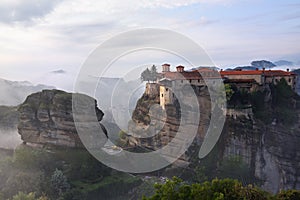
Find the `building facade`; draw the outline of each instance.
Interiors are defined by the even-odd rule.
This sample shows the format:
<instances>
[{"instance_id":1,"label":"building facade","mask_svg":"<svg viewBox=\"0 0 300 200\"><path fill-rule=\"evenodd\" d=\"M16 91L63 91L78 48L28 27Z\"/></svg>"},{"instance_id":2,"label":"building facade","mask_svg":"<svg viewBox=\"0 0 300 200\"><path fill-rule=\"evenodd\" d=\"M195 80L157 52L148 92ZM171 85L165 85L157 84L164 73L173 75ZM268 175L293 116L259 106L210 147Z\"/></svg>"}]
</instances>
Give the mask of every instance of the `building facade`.
<instances>
[{"instance_id":1,"label":"building facade","mask_svg":"<svg viewBox=\"0 0 300 200\"><path fill-rule=\"evenodd\" d=\"M277 70L264 70L266 69L258 70L246 70L218 71L214 69L208 68L199 68L196 70L185 71L184 66L180 65L176 67L176 71L170 71L170 64L162 64L162 72L158 74L158 77L156 83L148 83L146 87L146 92L151 93L159 96L160 100L160 105L164 110L167 104L173 104L176 99L176 90L184 91L186 86L192 86L199 87L204 86L211 85L215 82L223 81L225 83L236 86L236 88L250 92L257 91L258 89L266 84L277 84L283 77L289 85L294 91L296 87L296 83L297 75L289 71Z\"/></svg>"}]
</instances>

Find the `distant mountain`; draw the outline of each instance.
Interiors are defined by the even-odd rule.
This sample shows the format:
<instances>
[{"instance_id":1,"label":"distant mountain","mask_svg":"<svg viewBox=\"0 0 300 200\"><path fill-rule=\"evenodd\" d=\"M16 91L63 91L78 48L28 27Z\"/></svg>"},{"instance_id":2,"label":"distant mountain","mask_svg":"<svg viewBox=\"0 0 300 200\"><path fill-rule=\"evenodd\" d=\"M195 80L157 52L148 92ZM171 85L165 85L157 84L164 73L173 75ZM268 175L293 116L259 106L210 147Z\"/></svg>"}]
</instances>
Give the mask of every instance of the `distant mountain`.
<instances>
[{"instance_id":1,"label":"distant mountain","mask_svg":"<svg viewBox=\"0 0 300 200\"><path fill-rule=\"evenodd\" d=\"M200 67L195 67L188 70L186 71L189 71L201 69L205 68L208 69L219 71L221 69L215 66L198 66Z\"/></svg>"},{"instance_id":2,"label":"distant mountain","mask_svg":"<svg viewBox=\"0 0 300 200\"><path fill-rule=\"evenodd\" d=\"M13 106L19 105L19 104L23 102L28 95L35 92L40 91L44 89L54 89L54 87L40 84L38 85L34 85L31 83L27 81L11 81L3 79L0 78L0 93L2 94L0 97L0 105Z\"/></svg>"},{"instance_id":3,"label":"distant mountain","mask_svg":"<svg viewBox=\"0 0 300 200\"><path fill-rule=\"evenodd\" d=\"M291 72L293 72L299 75L300 75L300 68L298 69L296 69Z\"/></svg>"},{"instance_id":4,"label":"distant mountain","mask_svg":"<svg viewBox=\"0 0 300 200\"><path fill-rule=\"evenodd\" d=\"M239 67L235 67L234 70L255 70L256 68L257 67L249 66L237 66Z\"/></svg>"},{"instance_id":5,"label":"distant mountain","mask_svg":"<svg viewBox=\"0 0 300 200\"><path fill-rule=\"evenodd\" d=\"M276 67L276 65L270 61L264 60L256 60L258 61L253 61L252 60L251 65L245 66L238 66L230 68L228 68L224 71L239 70L253 70L260 69L260 70L264 68L266 69L270 69L271 68Z\"/></svg>"},{"instance_id":6,"label":"distant mountain","mask_svg":"<svg viewBox=\"0 0 300 200\"><path fill-rule=\"evenodd\" d=\"M293 62L284 60L280 60L273 63L277 66L292 66L295 64Z\"/></svg>"},{"instance_id":7,"label":"distant mountain","mask_svg":"<svg viewBox=\"0 0 300 200\"><path fill-rule=\"evenodd\" d=\"M276 66L275 64L269 61L263 60L259 60L257 61L253 61L251 62L251 66L255 67L256 68L262 69L263 68L267 69L272 68Z\"/></svg>"},{"instance_id":8,"label":"distant mountain","mask_svg":"<svg viewBox=\"0 0 300 200\"><path fill-rule=\"evenodd\" d=\"M67 72L61 69L60 70L56 70L51 72L51 73L58 74L63 74L67 73Z\"/></svg>"}]
</instances>

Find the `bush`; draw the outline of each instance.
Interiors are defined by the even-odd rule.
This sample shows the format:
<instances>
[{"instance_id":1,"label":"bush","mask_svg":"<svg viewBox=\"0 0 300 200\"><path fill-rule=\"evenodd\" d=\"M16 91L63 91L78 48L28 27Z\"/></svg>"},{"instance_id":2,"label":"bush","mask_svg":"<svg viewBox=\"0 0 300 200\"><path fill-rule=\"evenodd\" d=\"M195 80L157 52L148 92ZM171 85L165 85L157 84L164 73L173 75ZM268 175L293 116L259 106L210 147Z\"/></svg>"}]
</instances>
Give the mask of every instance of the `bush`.
<instances>
[{"instance_id":1,"label":"bush","mask_svg":"<svg viewBox=\"0 0 300 200\"><path fill-rule=\"evenodd\" d=\"M70 185L67 180L67 179L61 170L56 169L53 174L51 178L51 186L56 194L56 195L60 197L66 192L70 189Z\"/></svg>"},{"instance_id":2,"label":"bush","mask_svg":"<svg viewBox=\"0 0 300 200\"><path fill-rule=\"evenodd\" d=\"M35 193L32 193L26 194L22 192L19 192L17 195L13 196L13 200L36 200L35 195Z\"/></svg>"},{"instance_id":3,"label":"bush","mask_svg":"<svg viewBox=\"0 0 300 200\"><path fill-rule=\"evenodd\" d=\"M31 193L26 194L22 192L20 192L16 195L12 197L14 198L11 200L47 200L49 199L45 196L42 196L38 198L35 197L35 193L31 192Z\"/></svg>"},{"instance_id":4,"label":"bush","mask_svg":"<svg viewBox=\"0 0 300 200\"><path fill-rule=\"evenodd\" d=\"M282 191L276 195L276 200L299 200L300 198L300 191L298 190L289 190L285 191Z\"/></svg>"},{"instance_id":5,"label":"bush","mask_svg":"<svg viewBox=\"0 0 300 200\"><path fill-rule=\"evenodd\" d=\"M43 170L49 168L49 166L53 166L52 165L53 160L50 157L51 155L43 149L37 149L26 146L22 146L15 150L14 157L14 164L17 168L24 169L36 169Z\"/></svg>"},{"instance_id":6,"label":"bush","mask_svg":"<svg viewBox=\"0 0 300 200\"><path fill-rule=\"evenodd\" d=\"M35 192L40 192L40 187L42 183L41 174L42 176L41 172L37 171L33 172L24 171L20 171L11 175L7 180L4 187L3 186L2 191L5 196L6 197L10 197L16 194L16 192L21 191L26 193Z\"/></svg>"},{"instance_id":7,"label":"bush","mask_svg":"<svg viewBox=\"0 0 300 200\"><path fill-rule=\"evenodd\" d=\"M220 179L215 179L210 182L199 183L191 184L184 183L181 179L174 177L173 180L167 180L165 184L155 184L156 192L151 198L143 197L143 200L185 200L204 199L211 200L209 199L219 200L246 200L250 199L261 200L268 200L271 196L270 194L259 189L254 187L250 186L243 187L241 183L236 180L228 179L218 180Z\"/></svg>"}]
</instances>

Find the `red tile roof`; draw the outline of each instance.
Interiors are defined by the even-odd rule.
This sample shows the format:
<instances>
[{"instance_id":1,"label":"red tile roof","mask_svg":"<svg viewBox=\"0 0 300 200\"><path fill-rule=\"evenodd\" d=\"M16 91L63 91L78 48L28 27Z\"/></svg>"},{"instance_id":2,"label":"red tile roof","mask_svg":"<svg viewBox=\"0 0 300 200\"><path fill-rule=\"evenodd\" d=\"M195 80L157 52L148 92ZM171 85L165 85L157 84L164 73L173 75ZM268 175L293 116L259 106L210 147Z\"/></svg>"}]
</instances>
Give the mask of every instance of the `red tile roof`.
<instances>
[{"instance_id":1,"label":"red tile roof","mask_svg":"<svg viewBox=\"0 0 300 200\"><path fill-rule=\"evenodd\" d=\"M249 70L245 71L234 70L230 71L221 71L220 74L224 76L229 75L261 75L263 71L261 70Z\"/></svg>"},{"instance_id":2,"label":"red tile roof","mask_svg":"<svg viewBox=\"0 0 300 200\"><path fill-rule=\"evenodd\" d=\"M225 78L224 83L255 83L256 82L255 79L226 79Z\"/></svg>"},{"instance_id":3,"label":"red tile roof","mask_svg":"<svg viewBox=\"0 0 300 200\"><path fill-rule=\"evenodd\" d=\"M173 72L169 71L167 72L163 72L159 74L159 78L164 78L172 80L196 80L206 78L210 79L223 77L223 78L229 75L256 75L275 76L296 76L296 73L280 70L242 70L222 71L218 72L218 71L207 68L203 68L195 70L179 72L177 71ZM232 80L232 82L236 81L237 82L252 82L255 80L251 79L245 79L241 78L243 79L236 79ZM177 68L183 68L183 66L177 66Z\"/></svg>"},{"instance_id":4,"label":"red tile roof","mask_svg":"<svg viewBox=\"0 0 300 200\"><path fill-rule=\"evenodd\" d=\"M267 70L264 72L265 76L296 76L296 74L292 72L282 71L284 70Z\"/></svg>"},{"instance_id":5,"label":"red tile roof","mask_svg":"<svg viewBox=\"0 0 300 200\"><path fill-rule=\"evenodd\" d=\"M266 76L295 76L296 74L294 73L281 70L247 70L243 71L237 70L233 70L231 71L222 71L219 73L223 76L230 75L260 75L264 74Z\"/></svg>"},{"instance_id":6,"label":"red tile roof","mask_svg":"<svg viewBox=\"0 0 300 200\"><path fill-rule=\"evenodd\" d=\"M200 73L198 72L189 72L183 71L185 72L166 72L162 73L162 76L165 78L172 80L193 80L202 79L202 77Z\"/></svg>"},{"instance_id":7,"label":"red tile roof","mask_svg":"<svg viewBox=\"0 0 300 200\"><path fill-rule=\"evenodd\" d=\"M193 71L173 72L164 72L160 74L160 78L166 78L172 80L196 80L205 78L212 79L221 79L221 78L220 74L216 71L210 70L204 71L207 73L202 73L202 71L195 70Z\"/></svg>"}]
</instances>

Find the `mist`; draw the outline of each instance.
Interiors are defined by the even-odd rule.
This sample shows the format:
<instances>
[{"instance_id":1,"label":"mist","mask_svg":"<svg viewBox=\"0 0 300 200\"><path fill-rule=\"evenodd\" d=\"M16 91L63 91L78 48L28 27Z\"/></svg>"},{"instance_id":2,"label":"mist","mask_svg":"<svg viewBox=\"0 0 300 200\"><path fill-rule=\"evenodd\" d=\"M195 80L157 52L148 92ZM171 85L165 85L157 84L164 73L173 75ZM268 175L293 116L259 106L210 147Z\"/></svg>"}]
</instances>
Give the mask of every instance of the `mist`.
<instances>
[{"instance_id":1,"label":"mist","mask_svg":"<svg viewBox=\"0 0 300 200\"><path fill-rule=\"evenodd\" d=\"M18 134L17 130L6 130L0 129L0 148L11 149L15 149L16 147L22 143L21 136Z\"/></svg>"}]
</instances>

